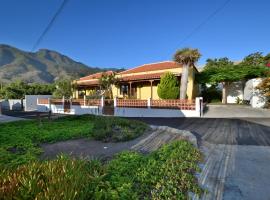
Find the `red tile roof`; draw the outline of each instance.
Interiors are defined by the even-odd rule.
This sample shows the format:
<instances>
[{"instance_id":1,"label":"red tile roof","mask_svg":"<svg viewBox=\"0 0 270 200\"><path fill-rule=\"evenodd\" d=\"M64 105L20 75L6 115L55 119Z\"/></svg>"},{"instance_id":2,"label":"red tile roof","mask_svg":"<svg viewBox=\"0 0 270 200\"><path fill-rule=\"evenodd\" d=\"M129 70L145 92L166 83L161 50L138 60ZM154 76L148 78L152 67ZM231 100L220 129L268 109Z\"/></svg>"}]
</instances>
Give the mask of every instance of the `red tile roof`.
<instances>
[{"instance_id":1,"label":"red tile roof","mask_svg":"<svg viewBox=\"0 0 270 200\"><path fill-rule=\"evenodd\" d=\"M79 81L87 80L96 79L97 79L101 78L102 74L108 74L109 75L113 73L113 71L108 71L104 72L101 72L89 75L90 76L86 76L79 79Z\"/></svg>"},{"instance_id":2,"label":"red tile roof","mask_svg":"<svg viewBox=\"0 0 270 200\"><path fill-rule=\"evenodd\" d=\"M143 74L135 75L127 76L120 78L120 81L128 81L143 80L156 79L160 79L161 76L165 73L167 72L162 72L160 73L155 73L147 74ZM176 76L180 76L180 74L175 74Z\"/></svg>"},{"instance_id":3,"label":"red tile roof","mask_svg":"<svg viewBox=\"0 0 270 200\"><path fill-rule=\"evenodd\" d=\"M130 69L119 73L120 74L126 74L133 73L144 72L160 70L176 68L178 68L182 67L182 65L176 62L172 61L165 61L163 62L147 64L142 65L135 68Z\"/></svg>"},{"instance_id":4,"label":"red tile roof","mask_svg":"<svg viewBox=\"0 0 270 200\"><path fill-rule=\"evenodd\" d=\"M77 81L77 84L80 86L92 85L93 86L99 85L99 80L95 79L96 80L91 80Z\"/></svg>"}]
</instances>

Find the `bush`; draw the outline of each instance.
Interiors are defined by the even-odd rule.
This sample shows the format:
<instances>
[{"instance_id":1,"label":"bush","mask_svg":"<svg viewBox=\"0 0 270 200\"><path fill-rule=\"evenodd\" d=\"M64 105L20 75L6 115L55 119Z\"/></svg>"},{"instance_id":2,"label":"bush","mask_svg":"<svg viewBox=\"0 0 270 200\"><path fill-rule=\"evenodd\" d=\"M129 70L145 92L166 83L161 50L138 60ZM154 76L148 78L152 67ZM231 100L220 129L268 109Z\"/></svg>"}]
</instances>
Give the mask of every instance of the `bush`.
<instances>
[{"instance_id":1,"label":"bush","mask_svg":"<svg viewBox=\"0 0 270 200\"><path fill-rule=\"evenodd\" d=\"M194 174L199 171L197 164L201 158L199 151L186 141L175 141L146 156L142 154L134 152L125 152L121 153L114 159L108 163L103 165L98 161L75 160L64 156L60 156L55 160L42 162L36 161L29 164L21 166L15 170L10 171L6 170L0 173L0 199L92 199L174 199L188 199L188 192L192 192L198 195L202 194L202 190L199 186L196 178Z\"/></svg>"},{"instance_id":2,"label":"bush","mask_svg":"<svg viewBox=\"0 0 270 200\"><path fill-rule=\"evenodd\" d=\"M141 135L145 132L148 127L145 123L139 121L123 119L124 118L110 117L96 117L95 120L93 129L93 133L92 135L95 139L104 141L105 142L113 141L114 142L131 140Z\"/></svg>"},{"instance_id":3,"label":"bush","mask_svg":"<svg viewBox=\"0 0 270 200\"><path fill-rule=\"evenodd\" d=\"M168 72L161 76L160 84L158 84L157 92L159 97L162 99L177 99L179 95L179 90L180 92L178 81L176 77L170 72Z\"/></svg>"},{"instance_id":4,"label":"bush","mask_svg":"<svg viewBox=\"0 0 270 200\"><path fill-rule=\"evenodd\" d=\"M38 161L22 166L11 172L5 171L1 174L0 185L1 188L0 193L1 198L6 199L86 199L91 198L96 188L100 187L103 183L102 177L104 174L103 168L99 162L93 161L89 162L84 160L74 160L64 156L60 156L55 160L43 162Z\"/></svg>"},{"instance_id":5,"label":"bush","mask_svg":"<svg viewBox=\"0 0 270 200\"><path fill-rule=\"evenodd\" d=\"M212 86L208 88L204 85L202 89L201 96L202 96L204 101L208 103L212 103L221 102L222 98L222 94L221 90L218 90L216 85L212 85Z\"/></svg>"},{"instance_id":6,"label":"bush","mask_svg":"<svg viewBox=\"0 0 270 200\"><path fill-rule=\"evenodd\" d=\"M133 184L133 195L139 196L139 199L187 199L188 195L188 192L192 192L198 195L202 194L202 190L199 186L194 173L200 170L197 164L201 158L201 155L198 150L194 148L191 144L185 141L178 141L165 145L163 147L149 155L145 156L135 152L125 152L118 155L118 157L109 163L109 168L110 180L116 180L117 185L112 185L117 188L121 187L121 183L126 184Z\"/></svg>"}]
</instances>

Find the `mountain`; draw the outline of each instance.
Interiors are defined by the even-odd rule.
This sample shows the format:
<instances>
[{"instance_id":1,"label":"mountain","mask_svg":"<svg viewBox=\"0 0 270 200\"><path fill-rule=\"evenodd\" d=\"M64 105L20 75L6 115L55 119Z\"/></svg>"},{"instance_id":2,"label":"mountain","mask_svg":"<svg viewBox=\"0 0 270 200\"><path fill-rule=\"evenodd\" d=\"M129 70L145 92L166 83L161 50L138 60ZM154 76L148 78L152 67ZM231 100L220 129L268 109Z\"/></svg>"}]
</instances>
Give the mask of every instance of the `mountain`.
<instances>
[{"instance_id":1,"label":"mountain","mask_svg":"<svg viewBox=\"0 0 270 200\"><path fill-rule=\"evenodd\" d=\"M55 51L50 50L46 49L41 49L36 52L27 52L8 45L0 45L0 82L7 83L16 80L22 80L28 82L50 83L60 78L70 78L74 79L94 73L102 71L110 70L111 69L106 69L89 67L82 63L74 61L70 58Z\"/></svg>"}]
</instances>

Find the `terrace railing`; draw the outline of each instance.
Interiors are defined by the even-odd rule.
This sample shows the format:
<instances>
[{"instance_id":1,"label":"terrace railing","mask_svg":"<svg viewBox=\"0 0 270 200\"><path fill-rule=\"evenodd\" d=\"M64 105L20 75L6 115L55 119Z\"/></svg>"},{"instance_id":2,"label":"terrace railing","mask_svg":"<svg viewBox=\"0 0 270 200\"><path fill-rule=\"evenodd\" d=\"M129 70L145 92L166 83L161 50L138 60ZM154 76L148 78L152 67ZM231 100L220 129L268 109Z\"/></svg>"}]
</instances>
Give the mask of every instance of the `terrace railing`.
<instances>
[{"instance_id":1,"label":"terrace railing","mask_svg":"<svg viewBox=\"0 0 270 200\"><path fill-rule=\"evenodd\" d=\"M153 100L149 99L145 100L133 99L117 99L119 98L111 99L103 99L105 98L97 99L89 99L83 98L85 99L72 99L69 101L71 106L73 105L86 106L91 106L112 107L119 107L140 108L152 108L169 109L190 110L195 110L196 108L196 104L195 100L183 100L179 99L169 100ZM38 104L49 104L60 105L64 105L64 99L38 99Z\"/></svg>"},{"instance_id":2,"label":"terrace railing","mask_svg":"<svg viewBox=\"0 0 270 200\"><path fill-rule=\"evenodd\" d=\"M139 107L143 108L144 107L148 107L148 100L144 100L128 99L116 99L116 107Z\"/></svg>"},{"instance_id":3,"label":"terrace railing","mask_svg":"<svg viewBox=\"0 0 270 200\"><path fill-rule=\"evenodd\" d=\"M173 100L151 100L151 105L149 105L153 108L163 108L172 109L189 110L195 110L196 107L195 100L188 100L177 99Z\"/></svg>"}]
</instances>

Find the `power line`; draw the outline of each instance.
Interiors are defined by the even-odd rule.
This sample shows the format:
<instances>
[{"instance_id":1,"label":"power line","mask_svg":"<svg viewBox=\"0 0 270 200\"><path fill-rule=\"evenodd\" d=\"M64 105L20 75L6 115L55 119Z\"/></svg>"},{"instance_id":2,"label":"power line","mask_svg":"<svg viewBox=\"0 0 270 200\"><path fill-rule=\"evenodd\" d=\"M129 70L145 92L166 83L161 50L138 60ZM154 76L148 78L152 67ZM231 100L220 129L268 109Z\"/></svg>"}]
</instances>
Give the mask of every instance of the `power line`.
<instances>
[{"instance_id":1,"label":"power line","mask_svg":"<svg viewBox=\"0 0 270 200\"><path fill-rule=\"evenodd\" d=\"M225 8L227 4L230 4L228 3L232 0L226 0L224 3L213 12L201 23L192 30L185 38L181 41L179 46L180 46L186 41L193 36L194 33L199 31L205 24L215 16L223 9Z\"/></svg>"},{"instance_id":2,"label":"power line","mask_svg":"<svg viewBox=\"0 0 270 200\"><path fill-rule=\"evenodd\" d=\"M58 9L51 19L38 39L35 43L32 48L32 51L34 51L42 41L45 36L51 28L56 20L57 18L63 10L64 9L66 5L69 0L63 0L63 1Z\"/></svg>"}]
</instances>

